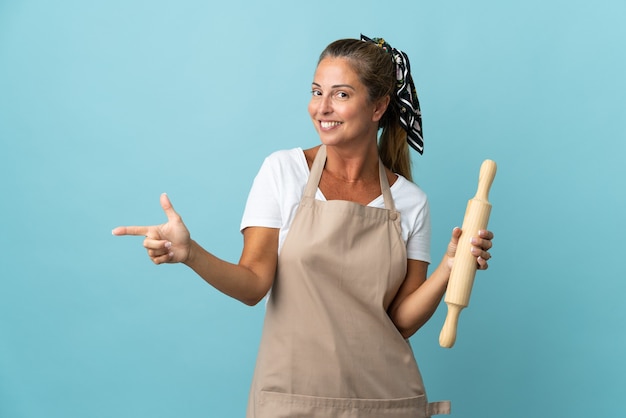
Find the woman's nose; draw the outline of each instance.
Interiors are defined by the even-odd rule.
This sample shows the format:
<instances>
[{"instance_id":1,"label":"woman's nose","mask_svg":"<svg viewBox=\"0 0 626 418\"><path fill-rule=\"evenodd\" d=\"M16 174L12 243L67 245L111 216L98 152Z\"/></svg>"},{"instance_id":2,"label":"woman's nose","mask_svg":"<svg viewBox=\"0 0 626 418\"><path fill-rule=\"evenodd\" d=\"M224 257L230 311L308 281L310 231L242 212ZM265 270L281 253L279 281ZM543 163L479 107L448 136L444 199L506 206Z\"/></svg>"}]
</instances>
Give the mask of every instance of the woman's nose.
<instances>
[{"instance_id":1,"label":"woman's nose","mask_svg":"<svg viewBox=\"0 0 626 418\"><path fill-rule=\"evenodd\" d=\"M326 96L322 96L320 99L319 103L318 110L321 114L327 114L332 112L332 105L330 97Z\"/></svg>"}]
</instances>

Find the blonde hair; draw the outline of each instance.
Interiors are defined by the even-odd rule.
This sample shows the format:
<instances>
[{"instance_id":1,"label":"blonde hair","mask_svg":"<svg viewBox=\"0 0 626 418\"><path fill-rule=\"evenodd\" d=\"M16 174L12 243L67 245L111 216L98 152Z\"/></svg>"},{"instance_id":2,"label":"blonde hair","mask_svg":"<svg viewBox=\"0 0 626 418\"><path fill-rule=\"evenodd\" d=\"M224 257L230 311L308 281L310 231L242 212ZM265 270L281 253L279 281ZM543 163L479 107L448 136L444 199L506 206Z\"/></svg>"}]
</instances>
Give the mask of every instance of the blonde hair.
<instances>
[{"instance_id":1,"label":"blonde hair","mask_svg":"<svg viewBox=\"0 0 626 418\"><path fill-rule=\"evenodd\" d=\"M354 39L342 39L329 44L321 54L318 63L327 57L347 59L363 84L368 88L369 99L373 102L387 96L391 99L386 111L379 122L379 129L383 129L378 144L379 155L384 165L392 171L399 174L412 181L411 162L407 140L407 134L400 124L399 108L395 98L396 78L396 68L392 56L375 44Z\"/></svg>"}]
</instances>

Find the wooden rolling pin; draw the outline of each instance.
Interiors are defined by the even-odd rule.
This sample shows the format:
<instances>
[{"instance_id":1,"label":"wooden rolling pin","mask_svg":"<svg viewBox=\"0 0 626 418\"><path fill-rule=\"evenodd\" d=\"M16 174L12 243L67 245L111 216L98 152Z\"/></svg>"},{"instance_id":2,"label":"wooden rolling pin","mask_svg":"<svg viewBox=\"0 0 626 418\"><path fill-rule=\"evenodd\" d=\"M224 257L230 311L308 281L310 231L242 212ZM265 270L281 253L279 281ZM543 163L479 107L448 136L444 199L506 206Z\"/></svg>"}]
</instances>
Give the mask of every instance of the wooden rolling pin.
<instances>
[{"instance_id":1,"label":"wooden rolling pin","mask_svg":"<svg viewBox=\"0 0 626 418\"><path fill-rule=\"evenodd\" d=\"M447 315L439 337L439 342L442 347L451 348L455 342L460 311L468 305L477 267L476 258L470 253L471 245L470 239L478 234L479 230L486 229L491 210L491 205L488 201L488 193L496 173L496 162L486 159L481 165L476 195L468 202L462 226L462 233L460 237L446 292L445 301L448 307Z\"/></svg>"}]
</instances>

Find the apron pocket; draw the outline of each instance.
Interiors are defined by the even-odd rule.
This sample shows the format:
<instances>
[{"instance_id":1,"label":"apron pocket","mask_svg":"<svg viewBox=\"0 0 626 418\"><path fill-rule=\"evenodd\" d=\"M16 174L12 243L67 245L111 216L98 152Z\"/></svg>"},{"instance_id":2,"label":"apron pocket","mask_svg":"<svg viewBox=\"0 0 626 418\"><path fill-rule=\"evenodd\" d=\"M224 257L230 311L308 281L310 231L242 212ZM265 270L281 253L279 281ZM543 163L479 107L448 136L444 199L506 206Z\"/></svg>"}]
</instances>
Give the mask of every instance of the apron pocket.
<instances>
[{"instance_id":1,"label":"apron pocket","mask_svg":"<svg viewBox=\"0 0 626 418\"><path fill-rule=\"evenodd\" d=\"M331 398L289 394L262 390L259 394L257 408L258 418L290 418L294 417L303 418L348 418L352 417L367 418L418 418L427 417L427 403L424 395L409 398L383 399Z\"/></svg>"}]
</instances>

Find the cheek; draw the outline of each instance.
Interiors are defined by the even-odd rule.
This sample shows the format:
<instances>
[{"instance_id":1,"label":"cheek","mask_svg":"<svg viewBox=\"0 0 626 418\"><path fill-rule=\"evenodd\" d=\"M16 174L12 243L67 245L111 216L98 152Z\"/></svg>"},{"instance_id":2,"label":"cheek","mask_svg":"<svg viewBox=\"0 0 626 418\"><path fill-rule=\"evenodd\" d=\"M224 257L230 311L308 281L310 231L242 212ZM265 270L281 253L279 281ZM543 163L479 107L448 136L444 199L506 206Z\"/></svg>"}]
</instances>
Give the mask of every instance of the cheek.
<instances>
[{"instance_id":1,"label":"cheek","mask_svg":"<svg viewBox=\"0 0 626 418\"><path fill-rule=\"evenodd\" d=\"M317 105L315 104L313 100L311 100L308 105L308 113L316 131L318 131L317 115Z\"/></svg>"},{"instance_id":2,"label":"cheek","mask_svg":"<svg viewBox=\"0 0 626 418\"><path fill-rule=\"evenodd\" d=\"M308 112L312 119L313 118L314 118L316 112L315 111L316 106L314 105L313 100L310 100L308 106Z\"/></svg>"}]
</instances>

